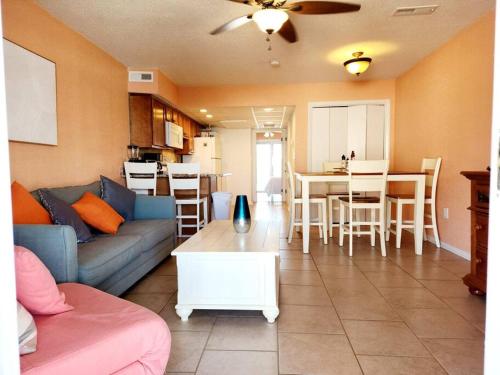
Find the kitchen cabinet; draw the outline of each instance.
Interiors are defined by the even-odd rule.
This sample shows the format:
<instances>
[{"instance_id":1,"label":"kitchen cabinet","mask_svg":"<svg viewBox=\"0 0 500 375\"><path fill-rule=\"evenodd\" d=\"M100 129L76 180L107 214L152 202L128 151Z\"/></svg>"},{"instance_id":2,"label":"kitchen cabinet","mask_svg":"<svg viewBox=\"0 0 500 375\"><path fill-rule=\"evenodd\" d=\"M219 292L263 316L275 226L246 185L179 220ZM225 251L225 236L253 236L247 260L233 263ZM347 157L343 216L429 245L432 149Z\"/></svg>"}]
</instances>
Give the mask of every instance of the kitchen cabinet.
<instances>
[{"instance_id":1,"label":"kitchen cabinet","mask_svg":"<svg viewBox=\"0 0 500 375\"><path fill-rule=\"evenodd\" d=\"M192 154L194 150L194 144L193 137L199 133L200 125L194 120L190 118L158 97L149 94L129 93L130 142L142 148L170 148L165 145L165 121L173 122L183 128L184 137L183 148L175 151L177 154L182 155Z\"/></svg>"}]
</instances>

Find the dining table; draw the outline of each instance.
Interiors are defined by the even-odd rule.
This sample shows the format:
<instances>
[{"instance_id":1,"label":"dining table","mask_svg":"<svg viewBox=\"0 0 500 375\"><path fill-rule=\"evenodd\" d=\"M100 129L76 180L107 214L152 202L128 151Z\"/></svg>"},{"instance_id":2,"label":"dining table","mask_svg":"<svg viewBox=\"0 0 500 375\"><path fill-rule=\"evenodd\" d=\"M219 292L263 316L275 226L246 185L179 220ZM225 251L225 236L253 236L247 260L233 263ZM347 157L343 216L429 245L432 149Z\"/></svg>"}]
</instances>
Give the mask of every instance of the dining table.
<instances>
[{"instance_id":1,"label":"dining table","mask_svg":"<svg viewBox=\"0 0 500 375\"><path fill-rule=\"evenodd\" d=\"M303 253L309 253L310 227L310 206L309 202L310 192L310 185L313 183L349 183L349 174L343 170L338 172L295 172L296 179L301 182L302 194L302 207L303 239ZM415 252L418 256L422 254L423 246L424 215L426 172L411 172L389 171L387 177L387 182L407 182L414 183L415 187L414 194L415 194L414 217L414 242Z\"/></svg>"}]
</instances>

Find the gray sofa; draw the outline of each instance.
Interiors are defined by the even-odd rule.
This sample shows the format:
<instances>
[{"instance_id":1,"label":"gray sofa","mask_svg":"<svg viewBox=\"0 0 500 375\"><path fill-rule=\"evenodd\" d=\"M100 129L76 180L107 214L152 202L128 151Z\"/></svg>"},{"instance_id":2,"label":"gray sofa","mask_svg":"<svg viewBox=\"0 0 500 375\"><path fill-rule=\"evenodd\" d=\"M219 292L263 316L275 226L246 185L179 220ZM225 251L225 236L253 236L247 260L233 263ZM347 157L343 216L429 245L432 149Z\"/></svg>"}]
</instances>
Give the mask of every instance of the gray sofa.
<instances>
[{"instance_id":1,"label":"gray sofa","mask_svg":"<svg viewBox=\"0 0 500 375\"><path fill-rule=\"evenodd\" d=\"M50 225L14 225L14 242L33 251L49 269L58 283L67 282L77 282L89 285L114 295L122 294L171 253L176 243L175 202L174 197L137 195L135 206L135 219L122 224L116 236L100 234L95 236L95 240L87 243L77 244L76 234L72 226ZM86 190L100 196L100 182L88 185L48 189L54 195L70 204L78 200ZM38 199L37 193L33 191L33 196Z\"/></svg>"}]
</instances>

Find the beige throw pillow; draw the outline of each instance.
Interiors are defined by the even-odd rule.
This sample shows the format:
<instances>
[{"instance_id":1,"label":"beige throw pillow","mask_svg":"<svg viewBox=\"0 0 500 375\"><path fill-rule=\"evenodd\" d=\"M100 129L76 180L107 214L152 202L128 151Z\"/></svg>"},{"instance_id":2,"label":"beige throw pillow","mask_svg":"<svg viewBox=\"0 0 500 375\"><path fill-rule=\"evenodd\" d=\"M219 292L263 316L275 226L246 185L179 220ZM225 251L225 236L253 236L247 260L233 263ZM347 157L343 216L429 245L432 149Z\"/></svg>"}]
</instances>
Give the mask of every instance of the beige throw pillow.
<instances>
[{"instance_id":1,"label":"beige throw pillow","mask_svg":"<svg viewBox=\"0 0 500 375\"><path fill-rule=\"evenodd\" d=\"M33 318L31 314L18 302L17 303L18 332L18 339L19 349L20 355L31 353L36 351L37 339L37 331L35 323Z\"/></svg>"}]
</instances>

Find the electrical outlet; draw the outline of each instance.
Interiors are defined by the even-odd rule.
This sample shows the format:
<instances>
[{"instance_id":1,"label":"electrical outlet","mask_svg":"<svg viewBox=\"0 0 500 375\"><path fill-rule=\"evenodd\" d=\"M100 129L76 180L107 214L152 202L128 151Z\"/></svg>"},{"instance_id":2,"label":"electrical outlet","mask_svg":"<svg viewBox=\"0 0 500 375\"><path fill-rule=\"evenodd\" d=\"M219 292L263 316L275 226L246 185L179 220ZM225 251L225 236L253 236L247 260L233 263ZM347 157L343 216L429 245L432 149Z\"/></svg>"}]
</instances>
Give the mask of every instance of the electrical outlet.
<instances>
[{"instance_id":1,"label":"electrical outlet","mask_svg":"<svg viewBox=\"0 0 500 375\"><path fill-rule=\"evenodd\" d=\"M449 209L447 208L443 208L443 215L444 219L449 219Z\"/></svg>"}]
</instances>

